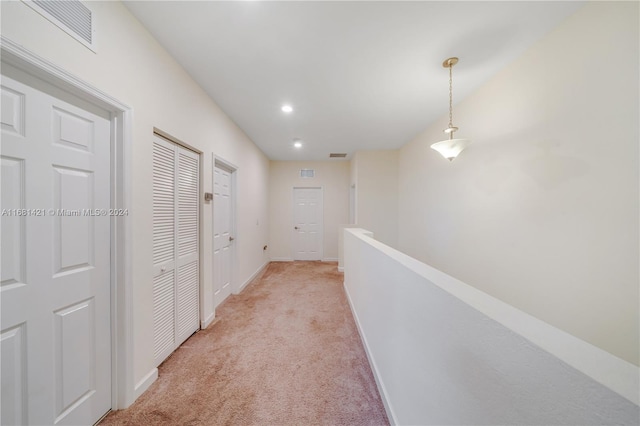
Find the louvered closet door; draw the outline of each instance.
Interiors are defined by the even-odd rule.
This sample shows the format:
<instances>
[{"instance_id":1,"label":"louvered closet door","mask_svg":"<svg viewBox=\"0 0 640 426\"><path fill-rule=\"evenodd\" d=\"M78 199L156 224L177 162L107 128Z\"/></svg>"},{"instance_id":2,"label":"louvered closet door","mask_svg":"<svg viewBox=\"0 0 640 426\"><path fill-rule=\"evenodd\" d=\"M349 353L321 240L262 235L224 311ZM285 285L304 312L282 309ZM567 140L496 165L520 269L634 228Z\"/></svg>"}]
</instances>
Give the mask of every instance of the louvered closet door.
<instances>
[{"instance_id":1,"label":"louvered closet door","mask_svg":"<svg viewBox=\"0 0 640 426\"><path fill-rule=\"evenodd\" d=\"M198 155L191 151L178 147L178 162L177 226L178 230L177 237L177 330L176 330L178 346L199 328L198 318L199 316L198 305L199 288L198 277L198 195L199 170Z\"/></svg>"},{"instance_id":2,"label":"louvered closet door","mask_svg":"<svg viewBox=\"0 0 640 426\"><path fill-rule=\"evenodd\" d=\"M154 357L159 363L174 350L175 338L175 271L176 219L175 208L176 186L176 152L175 145L159 138L155 138L153 151L153 294L154 346Z\"/></svg>"},{"instance_id":3,"label":"louvered closet door","mask_svg":"<svg viewBox=\"0 0 640 426\"><path fill-rule=\"evenodd\" d=\"M158 365L187 338L198 329L199 305L198 230L199 157L196 153L154 136L153 163L153 312L154 324L154 356Z\"/></svg>"}]
</instances>

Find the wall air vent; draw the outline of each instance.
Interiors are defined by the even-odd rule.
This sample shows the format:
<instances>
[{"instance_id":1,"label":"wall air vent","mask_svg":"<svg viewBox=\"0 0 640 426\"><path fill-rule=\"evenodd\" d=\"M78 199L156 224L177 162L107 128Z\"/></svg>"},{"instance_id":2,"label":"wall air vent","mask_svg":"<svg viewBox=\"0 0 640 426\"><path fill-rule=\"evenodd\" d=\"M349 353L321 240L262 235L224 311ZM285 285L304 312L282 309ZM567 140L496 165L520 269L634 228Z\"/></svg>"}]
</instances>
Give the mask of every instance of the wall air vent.
<instances>
[{"instance_id":1,"label":"wall air vent","mask_svg":"<svg viewBox=\"0 0 640 426\"><path fill-rule=\"evenodd\" d=\"M301 169L300 172L300 177L303 178L313 178L315 174L315 173L314 169Z\"/></svg>"},{"instance_id":2,"label":"wall air vent","mask_svg":"<svg viewBox=\"0 0 640 426\"><path fill-rule=\"evenodd\" d=\"M344 158L348 155L345 153L330 153L329 156L331 158Z\"/></svg>"},{"instance_id":3,"label":"wall air vent","mask_svg":"<svg viewBox=\"0 0 640 426\"><path fill-rule=\"evenodd\" d=\"M94 25L93 14L91 10L81 2L77 0L23 0L23 2L63 30L77 40L93 51L95 47L94 42L94 34L95 30Z\"/></svg>"}]
</instances>

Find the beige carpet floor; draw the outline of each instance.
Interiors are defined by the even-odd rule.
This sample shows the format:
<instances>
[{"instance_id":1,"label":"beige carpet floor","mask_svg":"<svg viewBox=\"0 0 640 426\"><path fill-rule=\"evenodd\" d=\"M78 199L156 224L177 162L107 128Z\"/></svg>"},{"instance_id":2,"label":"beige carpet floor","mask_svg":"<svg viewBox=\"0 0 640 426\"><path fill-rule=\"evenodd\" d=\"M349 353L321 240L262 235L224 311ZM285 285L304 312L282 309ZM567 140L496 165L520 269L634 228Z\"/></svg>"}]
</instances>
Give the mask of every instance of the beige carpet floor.
<instances>
[{"instance_id":1,"label":"beige carpet floor","mask_svg":"<svg viewBox=\"0 0 640 426\"><path fill-rule=\"evenodd\" d=\"M337 271L337 263L305 262L270 263L261 275L240 294L230 296L217 310L215 323L192 336L159 367L159 379L130 408L109 414L100 425L380 425L387 425L388 421L343 288L343 275Z\"/></svg>"}]
</instances>

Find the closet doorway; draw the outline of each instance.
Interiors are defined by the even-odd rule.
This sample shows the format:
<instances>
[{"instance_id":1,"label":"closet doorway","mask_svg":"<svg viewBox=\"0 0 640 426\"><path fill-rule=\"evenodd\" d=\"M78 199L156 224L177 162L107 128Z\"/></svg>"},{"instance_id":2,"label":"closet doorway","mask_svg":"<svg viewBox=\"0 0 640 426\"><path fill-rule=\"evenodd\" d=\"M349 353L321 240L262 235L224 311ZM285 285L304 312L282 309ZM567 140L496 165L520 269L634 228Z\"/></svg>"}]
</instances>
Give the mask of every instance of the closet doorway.
<instances>
[{"instance_id":1,"label":"closet doorway","mask_svg":"<svg viewBox=\"0 0 640 426\"><path fill-rule=\"evenodd\" d=\"M153 138L153 289L154 357L157 366L173 352L173 351L199 328L199 209L200 155L192 150L154 133Z\"/></svg>"}]
</instances>

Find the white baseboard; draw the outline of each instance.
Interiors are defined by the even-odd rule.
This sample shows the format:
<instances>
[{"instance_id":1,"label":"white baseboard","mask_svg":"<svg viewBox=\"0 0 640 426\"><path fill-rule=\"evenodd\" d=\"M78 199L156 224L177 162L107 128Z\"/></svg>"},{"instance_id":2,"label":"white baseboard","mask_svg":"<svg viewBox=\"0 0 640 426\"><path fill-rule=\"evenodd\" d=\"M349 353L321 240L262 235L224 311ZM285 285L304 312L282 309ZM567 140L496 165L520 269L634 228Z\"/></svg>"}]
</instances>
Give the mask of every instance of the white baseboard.
<instances>
[{"instance_id":1,"label":"white baseboard","mask_svg":"<svg viewBox=\"0 0 640 426\"><path fill-rule=\"evenodd\" d=\"M338 260L338 258L334 258L333 257L329 258L323 258L322 261L325 262L337 262Z\"/></svg>"},{"instance_id":2,"label":"white baseboard","mask_svg":"<svg viewBox=\"0 0 640 426\"><path fill-rule=\"evenodd\" d=\"M398 422L389 400L387 391L381 379L378 368L371 354L367 339L363 333L359 319L352 302L347 286L343 283L344 288L351 311L353 316L367 356L370 365L372 369L373 375L383 403L390 425L398 425Z\"/></svg>"},{"instance_id":3,"label":"white baseboard","mask_svg":"<svg viewBox=\"0 0 640 426\"><path fill-rule=\"evenodd\" d=\"M268 261L261 266L243 283L235 294L238 294L242 292L246 286L258 276L266 267L270 262Z\"/></svg>"},{"instance_id":4,"label":"white baseboard","mask_svg":"<svg viewBox=\"0 0 640 426\"><path fill-rule=\"evenodd\" d=\"M338 266L338 271L340 272L344 272L344 267Z\"/></svg>"},{"instance_id":5,"label":"white baseboard","mask_svg":"<svg viewBox=\"0 0 640 426\"><path fill-rule=\"evenodd\" d=\"M155 381L158 377L158 370L159 369L155 368L149 372L143 379L136 384L134 391L134 401L143 394Z\"/></svg>"},{"instance_id":6,"label":"white baseboard","mask_svg":"<svg viewBox=\"0 0 640 426\"><path fill-rule=\"evenodd\" d=\"M215 311L208 316L208 317L201 321L201 329L205 329L212 323L215 318Z\"/></svg>"}]
</instances>

